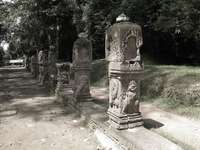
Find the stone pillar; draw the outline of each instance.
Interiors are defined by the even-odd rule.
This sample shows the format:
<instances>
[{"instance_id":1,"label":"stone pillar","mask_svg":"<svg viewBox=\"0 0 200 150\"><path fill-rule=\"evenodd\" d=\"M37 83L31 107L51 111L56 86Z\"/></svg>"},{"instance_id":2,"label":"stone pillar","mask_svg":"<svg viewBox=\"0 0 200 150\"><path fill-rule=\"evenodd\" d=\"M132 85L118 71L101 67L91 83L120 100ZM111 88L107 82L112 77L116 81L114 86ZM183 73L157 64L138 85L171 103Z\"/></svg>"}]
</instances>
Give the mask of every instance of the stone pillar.
<instances>
[{"instance_id":1,"label":"stone pillar","mask_svg":"<svg viewBox=\"0 0 200 150\"><path fill-rule=\"evenodd\" d=\"M30 73L31 71L31 66L30 68L31 64L31 59L29 55L27 58L27 63L26 68Z\"/></svg>"},{"instance_id":2,"label":"stone pillar","mask_svg":"<svg viewBox=\"0 0 200 150\"><path fill-rule=\"evenodd\" d=\"M36 54L35 54L31 56L31 72L34 78L37 78L37 68L38 70L37 65L37 58Z\"/></svg>"},{"instance_id":3,"label":"stone pillar","mask_svg":"<svg viewBox=\"0 0 200 150\"><path fill-rule=\"evenodd\" d=\"M91 68L92 52L92 48L91 43L82 32L80 35L79 33L79 38L74 42L73 51L73 62L74 80L74 95L78 102L80 102L91 101L90 86L90 72Z\"/></svg>"},{"instance_id":4,"label":"stone pillar","mask_svg":"<svg viewBox=\"0 0 200 150\"><path fill-rule=\"evenodd\" d=\"M140 26L136 24L129 22L129 18L126 15L122 14L116 19L116 23L109 28L106 32L105 48L106 50L106 58L109 63L109 110L108 108L109 121L112 126L118 129L125 129L132 128L143 125L142 117L139 110L140 98L140 82L144 69L142 61L140 55L140 48L143 43L142 34L142 30Z\"/></svg>"},{"instance_id":5,"label":"stone pillar","mask_svg":"<svg viewBox=\"0 0 200 150\"><path fill-rule=\"evenodd\" d=\"M48 76L48 60L47 56L48 57L46 52L42 50L40 50L38 54L38 58L39 70L39 81L40 85L44 85L46 80Z\"/></svg>"}]
</instances>

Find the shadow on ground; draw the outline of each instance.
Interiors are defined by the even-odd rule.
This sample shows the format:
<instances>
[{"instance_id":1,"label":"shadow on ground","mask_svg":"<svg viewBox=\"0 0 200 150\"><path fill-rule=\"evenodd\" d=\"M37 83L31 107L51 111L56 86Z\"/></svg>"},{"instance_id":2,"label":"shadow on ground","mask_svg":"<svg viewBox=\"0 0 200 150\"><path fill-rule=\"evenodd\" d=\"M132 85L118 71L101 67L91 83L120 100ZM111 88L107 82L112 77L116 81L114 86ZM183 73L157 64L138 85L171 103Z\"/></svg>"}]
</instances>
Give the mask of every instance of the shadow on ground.
<instances>
[{"instance_id":1,"label":"shadow on ground","mask_svg":"<svg viewBox=\"0 0 200 150\"><path fill-rule=\"evenodd\" d=\"M165 125L157 121L150 119L143 119L144 123L144 127L148 129L155 129L160 128L164 126Z\"/></svg>"},{"instance_id":2,"label":"shadow on ground","mask_svg":"<svg viewBox=\"0 0 200 150\"><path fill-rule=\"evenodd\" d=\"M5 69L0 69L0 119L7 119L11 117L15 117L19 118L30 117L34 120L37 121L41 120L50 121L59 117L65 116L65 115L73 113L72 109L67 108L67 109L63 106L61 104L57 103L55 97L51 96L48 92L47 88L38 85L38 81L33 78L30 73L29 73L23 68L9 69L11 68L3 68Z\"/></svg>"}]
</instances>

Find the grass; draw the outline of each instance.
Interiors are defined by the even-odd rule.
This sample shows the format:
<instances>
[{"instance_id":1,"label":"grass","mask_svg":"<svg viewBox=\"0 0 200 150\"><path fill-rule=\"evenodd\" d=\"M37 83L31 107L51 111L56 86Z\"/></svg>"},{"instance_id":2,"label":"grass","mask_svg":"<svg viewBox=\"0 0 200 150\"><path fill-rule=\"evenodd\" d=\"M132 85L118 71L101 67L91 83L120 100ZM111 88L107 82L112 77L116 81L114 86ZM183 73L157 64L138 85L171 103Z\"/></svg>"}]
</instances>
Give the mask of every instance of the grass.
<instances>
[{"instance_id":1,"label":"grass","mask_svg":"<svg viewBox=\"0 0 200 150\"><path fill-rule=\"evenodd\" d=\"M200 119L200 68L198 67L184 66L168 66L148 65L150 66L146 66L144 79L142 82L141 90L142 100L148 102L150 102L165 110L172 111L178 114L196 118Z\"/></svg>"},{"instance_id":2,"label":"grass","mask_svg":"<svg viewBox=\"0 0 200 150\"><path fill-rule=\"evenodd\" d=\"M163 109L182 115L196 118L200 119L200 67L184 66L162 65L145 65L145 71L141 86L141 91L142 101L149 102ZM107 63L104 59L98 60L93 62L92 66L91 81L92 86L104 87L108 86L107 70L108 70Z\"/></svg>"}]
</instances>

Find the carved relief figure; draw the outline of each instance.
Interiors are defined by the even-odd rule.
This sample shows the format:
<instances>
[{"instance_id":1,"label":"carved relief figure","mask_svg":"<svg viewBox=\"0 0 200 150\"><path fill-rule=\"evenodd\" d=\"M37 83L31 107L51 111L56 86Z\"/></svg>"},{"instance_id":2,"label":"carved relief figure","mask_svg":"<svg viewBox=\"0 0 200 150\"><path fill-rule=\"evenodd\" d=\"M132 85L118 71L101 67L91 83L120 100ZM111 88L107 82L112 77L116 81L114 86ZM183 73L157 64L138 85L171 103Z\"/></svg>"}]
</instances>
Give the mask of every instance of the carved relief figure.
<instances>
[{"instance_id":1,"label":"carved relief figure","mask_svg":"<svg viewBox=\"0 0 200 150\"><path fill-rule=\"evenodd\" d=\"M133 80L129 83L127 91L125 95L125 97L123 101L123 104L122 113L126 114L130 114L134 113L139 112L139 100L137 100L137 83Z\"/></svg>"},{"instance_id":2,"label":"carved relief figure","mask_svg":"<svg viewBox=\"0 0 200 150\"><path fill-rule=\"evenodd\" d=\"M120 87L121 85L119 84L121 84L119 80L118 79L114 79L114 78L110 80L110 87L109 85L110 90L109 88L110 92L109 91L110 95L110 100L109 104L110 102L110 107L113 108L118 108L119 106L120 105L116 103L116 102L119 97Z\"/></svg>"}]
</instances>

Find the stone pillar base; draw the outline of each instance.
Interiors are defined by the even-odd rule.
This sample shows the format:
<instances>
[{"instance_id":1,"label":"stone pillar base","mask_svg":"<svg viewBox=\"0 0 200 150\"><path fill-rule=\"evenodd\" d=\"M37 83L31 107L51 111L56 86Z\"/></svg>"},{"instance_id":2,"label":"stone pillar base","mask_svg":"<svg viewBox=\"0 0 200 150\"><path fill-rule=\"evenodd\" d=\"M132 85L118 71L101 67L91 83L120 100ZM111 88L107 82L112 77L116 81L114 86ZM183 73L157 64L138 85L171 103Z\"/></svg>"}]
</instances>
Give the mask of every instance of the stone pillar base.
<instances>
[{"instance_id":1,"label":"stone pillar base","mask_svg":"<svg viewBox=\"0 0 200 150\"><path fill-rule=\"evenodd\" d=\"M127 114L124 115L116 113L112 111L108 110L109 120L110 125L115 128L119 130L128 129L134 128L136 127L143 126L143 121L141 113Z\"/></svg>"}]
</instances>

